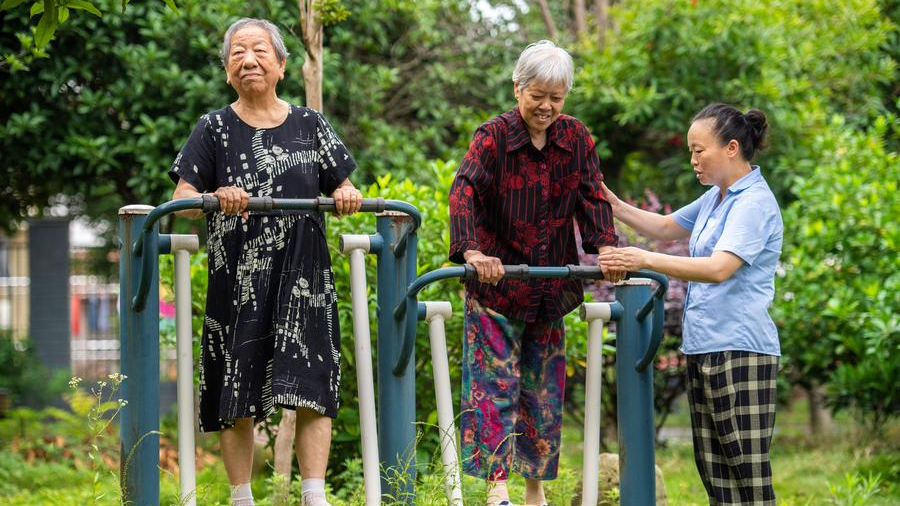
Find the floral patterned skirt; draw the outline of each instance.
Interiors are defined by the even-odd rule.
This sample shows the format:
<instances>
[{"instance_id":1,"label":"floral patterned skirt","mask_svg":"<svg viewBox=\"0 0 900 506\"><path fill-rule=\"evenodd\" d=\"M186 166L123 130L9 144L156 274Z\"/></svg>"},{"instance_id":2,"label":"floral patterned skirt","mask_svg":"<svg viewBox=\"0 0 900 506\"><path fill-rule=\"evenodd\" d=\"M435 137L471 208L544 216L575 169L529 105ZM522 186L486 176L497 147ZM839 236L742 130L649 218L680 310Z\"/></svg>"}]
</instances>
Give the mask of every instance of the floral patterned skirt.
<instances>
[{"instance_id":1,"label":"floral patterned skirt","mask_svg":"<svg viewBox=\"0 0 900 506\"><path fill-rule=\"evenodd\" d=\"M472 297L466 296L465 331L462 362L461 429L463 471L469 475L492 480L506 480L511 469L529 479L549 480L556 477L558 469L566 366L564 325L562 319L546 322L526 322L507 318L483 306Z\"/></svg>"}]
</instances>

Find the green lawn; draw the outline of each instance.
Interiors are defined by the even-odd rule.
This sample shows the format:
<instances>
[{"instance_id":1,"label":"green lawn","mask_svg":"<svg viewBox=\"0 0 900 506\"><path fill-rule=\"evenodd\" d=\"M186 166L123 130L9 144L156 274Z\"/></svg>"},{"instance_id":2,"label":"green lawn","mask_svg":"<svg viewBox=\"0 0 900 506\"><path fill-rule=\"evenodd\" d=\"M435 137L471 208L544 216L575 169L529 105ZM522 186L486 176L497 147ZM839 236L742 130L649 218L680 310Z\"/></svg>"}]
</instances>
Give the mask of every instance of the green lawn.
<instances>
[{"instance_id":1,"label":"green lawn","mask_svg":"<svg viewBox=\"0 0 900 506\"><path fill-rule=\"evenodd\" d=\"M839 417L833 437L814 440L805 433L805 405L797 403L792 410L780 410L772 457L776 492L780 506L812 506L829 505L852 506L895 506L900 504L900 487L895 485L900 479L900 423L891 424L883 438L874 440L850 420ZM116 475L109 469L100 473L98 482L99 498L93 500L91 471L77 468L67 461L29 463L10 451L7 441L0 441L0 504L11 506L112 506L118 504ZM670 506L706 506L705 495L694 465L690 441L684 438L676 438L657 450L657 462L663 471ZM568 423L564 428L563 453L560 478L548 484L548 497L557 506L567 505L579 487L581 460L581 428ZM228 489L222 464L218 461L202 470L198 477L200 504L204 506L227 505ZM445 505L441 475L424 468L420 474L418 506ZM354 463L343 477L349 485L342 490L333 491L335 506L362 505L361 473L358 463ZM860 495L865 488L859 483L847 483L847 476L868 476L870 472L880 474L879 485L870 499L853 499L852 494ZM467 506L483 504L484 486L477 480L466 478L463 483ZM162 506L177 505L177 478L165 472L162 476ZM253 488L259 506L271 506L271 482L263 476L254 480ZM514 500L522 500L522 480L514 476L510 485ZM679 414L672 419L672 426L685 429L686 418ZM837 487L834 495L830 486ZM293 497L299 498L296 488Z\"/></svg>"}]
</instances>

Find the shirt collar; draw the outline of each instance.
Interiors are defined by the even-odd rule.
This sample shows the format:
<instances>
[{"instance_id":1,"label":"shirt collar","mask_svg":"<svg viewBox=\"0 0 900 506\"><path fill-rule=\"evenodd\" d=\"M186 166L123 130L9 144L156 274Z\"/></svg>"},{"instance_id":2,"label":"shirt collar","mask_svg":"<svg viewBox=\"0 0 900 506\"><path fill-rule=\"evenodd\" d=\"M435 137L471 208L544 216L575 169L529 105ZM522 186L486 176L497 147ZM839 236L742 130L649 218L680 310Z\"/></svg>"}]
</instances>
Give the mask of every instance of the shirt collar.
<instances>
[{"instance_id":1,"label":"shirt collar","mask_svg":"<svg viewBox=\"0 0 900 506\"><path fill-rule=\"evenodd\" d=\"M728 189L728 193L737 193L742 191L751 186L762 179L761 171L759 166L753 165L750 172L733 183Z\"/></svg>"},{"instance_id":2,"label":"shirt collar","mask_svg":"<svg viewBox=\"0 0 900 506\"><path fill-rule=\"evenodd\" d=\"M516 107L502 115L508 126L508 140L506 150L508 152L514 151L526 145L531 142L530 136L527 129L518 107ZM559 127L560 121L565 116L561 114L548 128L547 135L548 141L568 151L573 151L570 140L564 136L564 129Z\"/></svg>"}]
</instances>

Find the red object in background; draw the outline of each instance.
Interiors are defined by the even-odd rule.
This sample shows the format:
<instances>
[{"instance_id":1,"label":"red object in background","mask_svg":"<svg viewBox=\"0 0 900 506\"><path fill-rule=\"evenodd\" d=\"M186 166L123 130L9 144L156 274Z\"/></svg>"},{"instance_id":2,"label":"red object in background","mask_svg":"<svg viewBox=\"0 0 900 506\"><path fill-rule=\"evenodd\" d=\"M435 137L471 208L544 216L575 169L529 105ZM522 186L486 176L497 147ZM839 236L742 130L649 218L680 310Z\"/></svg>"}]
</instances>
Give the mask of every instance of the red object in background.
<instances>
[{"instance_id":1,"label":"red object in background","mask_svg":"<svg viewBox=\"0 0 900 506\"><path fill-rule=\"evenodd\" d=\"M73 295L71 298L70 307L70 327L71 335L75 336L80 335L80 316L81 312L80 307L80 300L77 296Z\"/></svg>"},{"instance_id":2,"label":"red object in background","mask_svg":"<svg viewBox=\"0 0 900 506\"><path fill-rule=\"evenodd\" d=\"M176 313L175 304L161 300L159 302L159 313L161 317L166 318L174 318Z\"/></svg>"}]
</instances>

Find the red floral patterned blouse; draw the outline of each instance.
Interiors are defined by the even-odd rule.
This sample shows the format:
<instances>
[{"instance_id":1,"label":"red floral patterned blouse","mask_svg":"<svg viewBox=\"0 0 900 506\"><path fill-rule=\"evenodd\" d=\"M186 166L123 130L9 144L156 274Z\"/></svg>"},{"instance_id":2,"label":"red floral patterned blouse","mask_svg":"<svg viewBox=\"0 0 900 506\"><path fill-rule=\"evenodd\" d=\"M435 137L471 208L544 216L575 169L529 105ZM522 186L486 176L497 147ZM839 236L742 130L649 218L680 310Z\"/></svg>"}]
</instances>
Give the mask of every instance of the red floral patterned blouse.
<instances>
[{"instance_id":1,"label":"red floral patterned blouse","mask_svg":"<svg viewBox=\"0 0 900 506\"><path fill-rule=\"evenodd\" d=\"M532 143L517 107L479 126L451 187L449 198L450 222L450 261L464 263L463 252L477 249L486 255L499 257L504 264L524 264L544 266L559 266L578 263L573 217L577 222L585 252L596 254L598 247L617 244L611 208L600 185L603 178L593 140L587 128L574 117L560 115L547 131L547 145L539 151ZM526 321L550 321L560 318L583 302L583 289L581 280L545 279L503 279L495 286L473 280L465 281L468 296L473 296L484 305L508 317Z\"/></svg>"}]
</instances>

